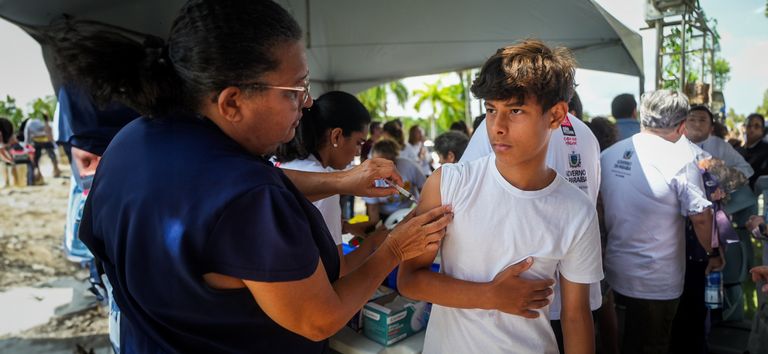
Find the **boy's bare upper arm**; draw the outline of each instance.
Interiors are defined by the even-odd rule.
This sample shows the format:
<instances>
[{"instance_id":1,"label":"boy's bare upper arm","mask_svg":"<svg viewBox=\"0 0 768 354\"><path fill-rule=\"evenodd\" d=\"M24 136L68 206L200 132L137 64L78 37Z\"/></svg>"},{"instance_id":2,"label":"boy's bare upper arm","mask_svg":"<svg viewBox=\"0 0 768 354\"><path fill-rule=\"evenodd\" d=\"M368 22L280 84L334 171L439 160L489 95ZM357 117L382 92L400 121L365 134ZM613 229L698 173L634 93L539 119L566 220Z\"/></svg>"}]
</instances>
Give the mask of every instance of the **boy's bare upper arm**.
<instances>
[{"instance_id":1,"label":"boy's bare upper arm","mask_svg":"<svg viewBox=\"0 0 768 354\"><path fill-rule=\"evenodd\" d=\"M584 309L588 312L591 312L589 298L590 293L589 290L590 284L584 284L572 282L560 274L560 286L562 295L561 297L562 307L564 310L567 306L570 309Z\"/></svg>"},{"instance_id":2,"label":"boy's bare upper arm","mask_svg":"<svg viewBox=\"0 0 768 354\"><path fill-rule=\"evenodd\" d=\"M561 319L565 349L567 353L595 353L594 332L593 321L589 302L590 284L575 283L570 281L562 275L560 275L560 283L562 308Z\"/></svg>"},{"instance_id":3,"label":"boy's bare upper arm","mask_svg":"<svg viewBox=\"0 0 768 354\"><path fill-rule=\"evenodd\" d=\"M441 168L439 168L433 172L427 180L422 190L421 195L413 216L418 216L434 208L442 205L440 189L441 183ZM436 256L438 251L427 252L410 260L406 261L401 264L401 268L407 270L414 270L419 268L430 267Z\"/></svg>"}]
</instances>

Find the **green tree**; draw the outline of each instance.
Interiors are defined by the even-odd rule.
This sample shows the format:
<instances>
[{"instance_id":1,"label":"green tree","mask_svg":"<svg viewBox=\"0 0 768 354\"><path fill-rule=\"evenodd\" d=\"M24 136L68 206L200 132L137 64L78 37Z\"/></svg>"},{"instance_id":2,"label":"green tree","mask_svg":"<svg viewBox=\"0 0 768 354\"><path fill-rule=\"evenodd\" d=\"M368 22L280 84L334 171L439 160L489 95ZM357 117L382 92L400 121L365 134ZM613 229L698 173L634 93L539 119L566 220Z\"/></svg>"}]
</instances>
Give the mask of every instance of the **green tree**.
<instances>
[{"instance_id":1,"label":"green tree","mask_svg":"<svg viewBox=\"0 0 768 354\"><path fill-rule=\"evenodd\" d=\"M761 114L765 116L768 115L768 89L766 89L764 93L763 98L762 104L757 107L755 111L756 112Z\"/></svg>"},{"instance_id":2,"label":"green tree","mask_svg":"<svg viewBox=\"0 0 768 354\"><path fill-rule=\"evenodd\" d=\"M743 124L746 118L745 115L737 114L733 108L732 107L727 111L725 122L730 131L733 131L735 127Z\"/></svg>"},{"instance_id":3,"label":"green tree","mask_svg":"<svg viewBox=\"0 0 768 354\"><path fill-rule=\"evenodd\" d=\"M456 102L442 107L443 108L437 119L438 133L441 131L447 131L454 122L466 121L468 116L467 109L466 88L462 82L452 85L446 87L446 90L455 98ZM471 127L471 122L467 124Z\"/></svg>"},{"instance_id":4,"label":"green tree","mask_svg":"<svg viewBox=\"0 0 768 354\"><path fill-rule=\"evenodd\" d=\"M439 119L442 128L447 129L453 121L464 120L464 103L461 99L461 93L465 89L460 85L442 86L441 79L434 83L425 83L423 89L414 90L413 93L417 100L414 105L415 110L420 111L422 106L425 102L429 104L432 110L429 119L429 128L430 139L435 139L437 132L436 121Z\"/></svg>"},{"instance_id":5,"label":"green tree","mask_svg":"<svg viewBox=\"0 0 768 354\"><path fill-rule=\"evenodd\" d=\"M357 95L358 98L368 110L372 117L378 117L383 118L386 120L388 116L388 98L390 93L393 94L399 106L404 107L409 97L409 93L402 81L397 80L381 85L376 86L362 92Z\"/></svg>"},{"instance_id":6,"label":"green tree","mask_svg":"<svg viewBox=\"0 0 768 354\"><path fill-rule=\"evenodd\" d=\"M28 111L27 118L42 118L45 114L52 120L56 106L57 101L56 97L52 95L45 96L47 97L37 99L28 105Z\"/></svg>"},{"instance_id":7,"label":"green tree","mask_svg":"<svg viewBox=\"0 0 768 354\"><path fill-rule=\"evenodd\" d=\"M725 84L730 80L730 73L731 69L728 61L721 58L715 60L713 67L714 81L714 87L721 90L723 89Z\"/></svg>"},{"instance_id":8,"label":"green tree","mask_svg":"<svg viewBox=\"0 0 768 354\"><path fill-rule=\"evenodd\" d=\"M712 63L707 54L706 58L702 58L703 51L699 46L693 45L700 40L701 36L694 36L692 26L687 26L685 33L685 59L686 63L685 82L692 83L708 79L708 73L712 73L714 77L713 88L722 89L726 82L730 80L730 65L725 59L717 58ZM680 83L679 77L682 63L682 30L678 27L674 27L662 41L663 52L669 54L669 58L662 70L662 89L679 89ZM717 29L717 19L711 18L706 20L712 31L712 39L714 43L708 43L709 48L714 48L716 56L720 49L720 36ZM701 73L705 77L700 77Z\"/></svg>"},{"instance_id":9,"label":"green tree","mask_svg":"<svg viewBox=\"0 0 768 354\"><path fill-rule=\"evenodd\" d=\"M8 118L13 124L17 129L24 118L23 110L16 106L16 99L7 94L5 100L0 100L0 117Z\"/></svg>"},{"instance_id":10,"label":"green tree","mask_svg":"<svg viewBox=\"0 0 768 354\"><path fill-rule=\"evenodd\" d=\"M471 85L473 74L472 76L473 69L468 69L470 70L458 71L456 72L459 77L460 81L459 86L460 84L462 88L461 95L461 99L464 104L464 114L465 124L469 127L471 127L473 123L473 118L471 114L471 110L470 105L471 101L469 98L469 86Z\"/></svg>"}]
</instances>

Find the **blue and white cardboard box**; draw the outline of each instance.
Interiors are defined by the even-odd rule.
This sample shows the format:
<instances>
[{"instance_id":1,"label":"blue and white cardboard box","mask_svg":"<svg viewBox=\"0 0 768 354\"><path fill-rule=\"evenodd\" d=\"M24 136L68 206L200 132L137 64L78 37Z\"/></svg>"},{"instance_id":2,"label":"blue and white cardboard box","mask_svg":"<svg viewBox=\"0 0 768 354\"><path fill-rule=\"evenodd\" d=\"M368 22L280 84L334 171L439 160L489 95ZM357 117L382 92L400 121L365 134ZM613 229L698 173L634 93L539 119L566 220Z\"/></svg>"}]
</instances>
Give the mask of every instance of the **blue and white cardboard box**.
<instances>
[{"instance_id":1,"label":"blue and white cardboard box","mask_svg":"<svg viewBox=\"0 0 768 354\"><path fill-rule=\"evenodd\" d=\"M362 312L364 319L363 332L366 337L380 344L387 346L402 340L420 331L425 328L428 317L428 307L426 302L413 300L393 293L370 302L365 305Z\"/></svg>"}]
</instances>

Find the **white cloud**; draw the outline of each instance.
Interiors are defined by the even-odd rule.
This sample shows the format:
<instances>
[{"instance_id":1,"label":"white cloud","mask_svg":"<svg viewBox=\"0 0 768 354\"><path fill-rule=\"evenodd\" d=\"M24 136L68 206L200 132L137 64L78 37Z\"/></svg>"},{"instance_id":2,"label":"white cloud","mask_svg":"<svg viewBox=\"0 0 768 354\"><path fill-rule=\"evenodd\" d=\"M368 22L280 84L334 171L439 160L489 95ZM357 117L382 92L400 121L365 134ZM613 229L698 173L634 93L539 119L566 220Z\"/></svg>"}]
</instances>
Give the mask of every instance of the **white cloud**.
<instances>
[{"instance_id":1,"label":"white cloud","mask_svg":"<svg viewBox=\"0 0 768 354\"><path fill-rule=\"evenodd\" d=\"M765 11L765 6L760 6L758 7L751 12L754 14L758 14L762 15Z\"/></svg>"}]
</instances>

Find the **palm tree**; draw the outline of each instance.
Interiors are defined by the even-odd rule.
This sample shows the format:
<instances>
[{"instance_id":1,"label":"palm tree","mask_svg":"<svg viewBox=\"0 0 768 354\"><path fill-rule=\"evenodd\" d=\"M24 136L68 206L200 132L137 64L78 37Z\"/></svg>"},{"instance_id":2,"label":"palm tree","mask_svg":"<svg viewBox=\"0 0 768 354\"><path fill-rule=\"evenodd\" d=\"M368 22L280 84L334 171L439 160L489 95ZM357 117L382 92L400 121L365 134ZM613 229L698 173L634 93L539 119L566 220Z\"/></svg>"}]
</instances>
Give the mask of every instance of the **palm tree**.
<instances>
[{"instance_id":1,"label":"palm tree","mask_svg":"<svg viewBox=\"0 0 768 354\"><path fill-rule=\"evenodd\" d=\"M0 100L0 117L6 117L12 122L15 127L19 127L24 118L24 113L22 109L17 106L15 98L14 98L9 95L7 95L5 100Z\"/></svg>"},{"instance_id":2,"label":"palm tree","mask_svg":"<svg viewBox=\"0 0 768 354\"><path fill-rule=\"evenodd\" d=\"M30 111L27 117L34 118L42 118L43 114L47 115L50 119L53 117L55 109L57 102L56 96L50 95L43 98L38 98L29 105Z\"/></svg>"},{"instance_id":3,"label":"palm tree","mask_svg":"<svg viewBox=\"0 0 768 354\"><path fill-rule=\"evenodd\" d=\"M459 76L460 84L462 88L461 93L461 99L464 103L464 120L468 127L471 127L473 122L473 118L471 114L470 101L468 96L469 88L471 84L472 70L468 69L469 70L458 71L455 73Z\"/></svg>"},{"instance_id":4,"label":"palm tree","mask_svg":"<svg viewBox=\"0 0 768 354\"><path fill-rule=\"evenodd\" d=\"M369 111L372 117L380 116L386 119L388 110L388 98L390 93L394 95L397 102L403 108L409 97L409 93L406 87L399 79L391 82L373 87L358 94L358 98Z\"/></svg>"},{"instance_id":5,"label":"palm tree","mask_svg":"<svg viewBox=\"0 0 768 354\"><path fill-rule=\"evenodd\" d=\"M437 131L436 126L436 121L439 117L441 128L447 129L453 121L464 119L464 103L462 96L464 89L461 84L446 86L442 86L440 80L434 83L425 83L424 89L413 90L413 94L418 98L414 105L415 110L420 111L421 107L424 102L429 102L432 112L429 117L430 135L430 139L435 139Z\"/></svg>"}]
</instances>

